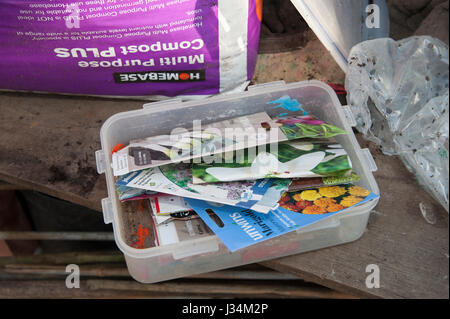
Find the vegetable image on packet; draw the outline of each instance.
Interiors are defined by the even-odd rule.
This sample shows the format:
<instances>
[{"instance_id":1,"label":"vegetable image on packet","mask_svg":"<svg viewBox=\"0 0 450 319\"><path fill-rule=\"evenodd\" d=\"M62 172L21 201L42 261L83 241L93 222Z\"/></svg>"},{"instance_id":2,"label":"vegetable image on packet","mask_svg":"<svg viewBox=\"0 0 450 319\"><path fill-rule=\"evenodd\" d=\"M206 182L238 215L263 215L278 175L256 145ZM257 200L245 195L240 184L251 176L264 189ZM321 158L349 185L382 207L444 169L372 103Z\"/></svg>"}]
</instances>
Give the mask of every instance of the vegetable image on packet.
<instances>
[{"instance_id":1,"label":"vegetable image on packet","mask_svg":"<svg viewBox=\"0 0 450 319\"><path fill-rule=\"evenodd\" d=\"M192 198L252 209L262 213L266 213L279 205L278 203L283 193L288 189L291 179L268 179L252 181L242 181L226 183L203 184L197 185L192 183L191 164L179 163L144 170L128 174L118 182L119 185L174 195L187 198Z\"/></svg>"},{"instance_id":2,"label":"vegetable image on packet","mask_svg":"<svg viewBox=\"0 0 450 319\"><path fill-rule=\"evenodd\" d=\"M186 99L200 98L226 92L239 92L245 89L253 75L256 63L261 23L262 0L189 0L177 1L155 0L150 1L26 0L0 0L2 22L0 26L0 39L3 45L0 54L0 89L11 90L118 97L131 97L156 100L167 97L180 96Z\"/></svg>"},{"instance_id":3,"label":"vegetable image on packet","mask_svg":"<svg viewBox=\"0 0 450 319\"><path fill-rule=\"evenodd\" d=\"M343 186L335 186L303 191L294 194L284 195L278 208L271 211L267 214L260 214L251 210L187 198L185 200L219 238L231 252L241 249L304 227L344 211L345 209L359 205L378 198L379 196L367 190L355 185L350 184ZM221 220L221 225L217 224L209 215L213 213Z\"/></svg>"},{"instance_id":4,"label":"vegetable image on packet","mask_svg":"<svg viewBox=\"0 0 450 319\"><path fill-rule=\"evenodd\" d=\"M340 176L344 175L352 169L351 162L346 152L341 145L333 143L295 140L273 145L244 150L244 152L236 152L232 161L223 163L199 164L194 164L192 169L193 181L196 184L218 182L225 182L243 180L251 180L267 178L304 178L324 176Z\"/></svg>"}]
</instances>

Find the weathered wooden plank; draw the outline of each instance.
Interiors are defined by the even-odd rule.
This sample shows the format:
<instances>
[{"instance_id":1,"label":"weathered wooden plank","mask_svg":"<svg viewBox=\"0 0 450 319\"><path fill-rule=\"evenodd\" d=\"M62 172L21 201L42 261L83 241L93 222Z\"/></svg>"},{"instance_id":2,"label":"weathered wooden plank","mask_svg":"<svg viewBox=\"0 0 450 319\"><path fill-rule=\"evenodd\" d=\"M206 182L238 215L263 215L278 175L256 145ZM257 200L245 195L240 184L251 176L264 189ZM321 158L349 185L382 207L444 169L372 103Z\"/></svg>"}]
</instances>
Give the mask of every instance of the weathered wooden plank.
<instances>
[{"instance_id":1,"label":"weathered wooden plank","mask_svg":"<svg viewBox=\"0 0 450 319\"><path fill-rule=\"evenodd\" d=\"M46 232L24 231L0 231L0 239L7 240L66 240L85 241L83 240L92 241L114 241L114 234L110 232Z\"/></svg>"},{"instance_id":2,"label":"weathered wooden plank","mask_svg":"<svg viewBox=\"0 0 450 319\"><path fill-rule=\"evenodd\" d=\"M0 182L0 191L20 190L26 190L27 188L25 187L12 184L1 181Z\"/></svg>"},{"instance_id":3,"label":"weathered wooden plank","mask_svg":"<svg viewBox=\"0 0 450 319\"><path fill-rule=\"evenodd\" d=\"M20 264L26 264L30 265L35 264L42 264L61 265L76 264L80 265L98 263L96 264L123 263L125 260L123 254L119 251L110 252L106 251L99 252L73 252L54 254L30 255L19 256L3 257L0 258L0 267L4 267L5 265Z\"/></svg>"},{"instance_id":4,"label":"weathered wooden plank","mask_svg":"<svg viewBox=\"0 0 450 319\"><path fill-rule=\"evenodd\" d=\"M276 280L294 280L301 281L301 279L293 275L278 272L264 267L260 266L253 269L242 267L196 275L185 277L193 279L210 279L233 280L261 280L265 281ZM55 277L56 276L65 278L67 274L65 271L66 265L27 264L9 264L0 268L0 278L9 280L26 278L31 279ZM111 263L109 264L91 264L79 265L81 274L84 278L91 277L96 277L131 278L125 263Z\"/></svg>"},{"instance_id":5,"label":"weathered wooden plank","mask_svg":"<svg viewBox=\"0 0 450 319\"><path fill-rule=\"evenodd\" d=\"M7 279L28 279L47 278L50 276L66 276L65 269L66 265L71 264L76 264L80 267L83 277L130 277L123 257L120 253L114 252L109 253L105 252L94 253L73 253L53 254L30 256L15 256L0 258L0 278ZM250 280L302 280L299 278L289 274L281 273L257 264L250 264L234 268L190 276L187 278L204 279Z\"/></svg>"},{"instance_id":6,"label":"weathered wooden plank","mask_svg":"<svg viewBox=\"0 0 450 319\"><path fill-rule=\"evenodd\" d=\"M0 240L0 257L12 256L12 253L10 249L4 240Z\"/></svg>"},{"instance_id":7,"label":"weathered wooden plank","mask_svg":"<svg viewBox=\"0 0 450 319\"><path fill-rule=\"evenodd\" d=\"M75 253L68 253L52 254L29 256L13 256L0 258L0 272L4 274L22 274L61 275L65 275L65 267L69 264L77 264L83 272L83 276L99 276L104 277L110 276L114 277L129 276L123 255L117 252L106 252ZM250 264L234 268L190 276L190 278L205 279L215 278L216 279L240 279L263 280L300 280L299 278L292 275L277 272L258 264Z\"/></svg>"},{"instance_id":8,"label":"weathered wooden plank","mask_svg":"<svg viewBox=\"0 0 450 319\"><path fill-rule=\"evenodd\" d=\"M95 161L94 152L101 148L99 131L102 124L106 119L116 113L140 108L144 102L138 101L112 100L76 97L45 95L2 93L0 97L0 134L2 138L0 142L0 179L8 183L35 190L97 210L101 211L100 199L107 196L105 179L97 174Z\"/></svg>"},{"instance_id":9,"label":"weathered wooden plank","mask_svg":"<svg viewBox=\"0 0 450 319\"><path fill-rule=\"evenodd\" d=\"M144 285L128 280L89 279L85 280L80 279L80 289L66 289L65 280L40 280L2 281L0 288L0 298L101 298L159 298L163 297L194 298L332 298L347 299L353 297L317 286L313 287L304 286L300 283L286 281L260 282L253 283L223 280L217 281L205 281L179 280L156 284Z\"/></svg>"}]
</instances>

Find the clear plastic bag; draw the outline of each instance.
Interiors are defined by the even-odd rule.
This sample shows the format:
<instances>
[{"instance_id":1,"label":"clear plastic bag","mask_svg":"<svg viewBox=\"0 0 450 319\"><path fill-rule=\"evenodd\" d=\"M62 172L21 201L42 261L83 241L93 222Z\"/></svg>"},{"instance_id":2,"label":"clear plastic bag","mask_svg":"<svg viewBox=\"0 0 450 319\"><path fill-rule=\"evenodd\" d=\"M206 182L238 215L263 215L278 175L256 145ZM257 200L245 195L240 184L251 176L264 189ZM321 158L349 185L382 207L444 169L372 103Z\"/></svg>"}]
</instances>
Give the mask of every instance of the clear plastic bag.
<instances>
[{"instance_id":1,"label":"clear plastic bag","mask_svg":"<svg viewBox=\"0 0 450 319\"><path fill-rule=\"evenodd\" d=\"M346 88L348 92L348 102L357 121L357 128L367 139L380 145L383 153L390 155L399 155L409 170L415 174L418 180L448 211L449 207L449 139L449 65L448 46L440 40L427 36L415 36L398 41L387 38L365 41L352 48L349 58L349 66L346 78Z\"/></svg>"}]
</instances>

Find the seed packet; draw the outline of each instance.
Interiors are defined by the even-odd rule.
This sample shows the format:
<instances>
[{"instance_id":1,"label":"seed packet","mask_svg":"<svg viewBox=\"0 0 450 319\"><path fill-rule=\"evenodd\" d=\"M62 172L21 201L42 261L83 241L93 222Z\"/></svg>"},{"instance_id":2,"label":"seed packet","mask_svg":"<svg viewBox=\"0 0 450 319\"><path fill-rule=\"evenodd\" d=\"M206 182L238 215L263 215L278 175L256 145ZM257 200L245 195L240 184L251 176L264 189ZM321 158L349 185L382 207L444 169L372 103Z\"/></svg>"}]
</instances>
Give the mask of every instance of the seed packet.
<instances>
[{"instance_id":1,"label":"seed packet","mask_svg":"<svg viewBox=\"0 0 450 319\"><path fill-rule=\"evenodd\" d=\"M359 186L352 184L347 184L345 185L329 186L318 188L283 194L279 202L281 208L288 210L305 214L321 215L323 214L334 213L341 210L358 204L371 194L371 192Z\"/></svg>"},{"instance_id":2,"label":"seed packet","mask_svg":"<svg viewBox=\"0 0 450 319\"><path fill-rule=\"evenodd\" d=\"M124 185L126 185L123 181L123 179L127 177L126 176L122 176L117 178L116 183L116 190L118 194L119 199L121 202L134 201L142 199L152 198L158 196L162 197L167 195L156 192L143 189L128 187Z\"/></svg>"},{"instance_id":3,"label":"seed packet","mask_svg":"<svg viewBox=\"0 0 450 319\"><path fill-rule=\"evenodd\" d=\"M224 183L205 184L197 185L192 183L191 164L179 163L177 164L172 164L131 173L124 178L120 180L121 185L129 187L137 188L169 194L183 197L192 198L220 203L233 206L251 209L262 213L266 213L277 206L282 194L288 189L291 180L287 179L270 179Z\"/></svg>"},{"instance_id":4,"label":"seed packet","mask_svg":"<svg viewBox=\"0 0 450 319\"><path fill-rule=\"evenodd\" d=\"M333 125L328 124L321 120L311 115L295 115L293 116L281 116L275 119L276 123L279 124L280 129L287 138L288 140L292 140L300 138L330 138L339 135L343 134L347 134L347 132Z\"/></svg>"},{"instance_id":5,"label":"seed packet","mask_svg":"<svg viewBox=\"0 0 450 319\"><path fill-rule=\"evenodd\" d=\"M302 138L330 138L340 134L347 134L344 130L324 122L310 115L302 115L305 111L298 111L288 116L286 112L272 118L265 112L244 116L203 126L194 122L192 129L179 133L152 137L131 141L129 145L112 154L112 164L114 176L119 176L139 170L180 162L193 161L200 164L203 158L208 158L214 155L214 161L220 160L223 153L245 149L273 143L277 143ZM297 100L292 101L298 104Z\"/></svg>"},{"instance_id":6,"label":"seed packet","mask_svg":"<svg viewBox=\"0 0 450 319\"><path fill-rule=\"evenodd\" d=\"M166 194L162 194L157 192L146 191L144 194L132 197L122 200L122 202L135 201L140 200L153 198L158 196L159 197L166 196Z\"/></svg>"},{"instance_id":7,"label":"seed packet","mask_svg":"<svg viewBox=\"0 0 450 319\"><path fill-rule=\"evenodd\" d=\"M152 210L155 214L161 216L165 215L167 216L174 213L180 213L192 211L189 205L185 202L183 198L178 196L159 196L149 199Z\"/></svg>"},{"instance_id":8,"label":"seed packet","mask_svg":"<svg viewBox=\"0 0 450 319\"><path fill-rule=\"evenodd\" d=\"M199 123L193 123L193 128L180 133L152 137L131 141L128 146L116 152L112 156L113 175L118 176L139 170L203 157L239 149L247 148L288 139L279 128L278 124L269 117L265 112L250 115L206 125Z\"/></svg>"},{"instance_id":9,"label":"seed packet","mask_svg":"<svg viewBox=\"0 0 450 319\"><path fill-rule=\"evenodd\" d=\"M280 207L265 214L260 214L249 209L245 209L186 198L187 202L210 228L221 240L231 252L247 247L309 225L344 211L348 208L356 206L378 198L379 196L367 190L352 184L342 186L334 186L285 194L280 201ZM210 216L213 212L222 223L217 224Z\"/></svg>"},{"instance_id":10,"label":"seed packet","mask_svg":"<svg viewBox=\"0 0 450 319\"><path fill-rule=\"evenodd\" d=\"M154 214L156 215L155 219L158 225L166 224L175 221L184 220L189 220L193 219L200 218L196 213L196 212L189 208L189 210L181 212L173 213L166 215L162 215Z\"/></svg>"},{"instance_id":11,"label":"seed packet","mask_svg":"<svg viewBox=\"0 0 450 319\"><path fill-rule=\"evenodd\" d=\"M120 185L116 185L116 189L119 197L119 200L123 202L127 201L136 200L154 197L155 196L159 196L157 192L142 190L144 189L138 189Z\"/></svg>"},{"instance_id":12,"label":"seed packet","mask_svg":"<svg viewBox=\"0 0 450 319\"><path fill-rule=\"evenodd\" d=\"M281 143L268 145L239 152L235 152L232 160L219 163L209 163L193 164L192 169L193 180L194 184L210 183L215 182L226 182L244 180L251 180L267 178L303 178L325 176L338 176L343 175L351 170L351 162L346 152L340 144L325 142L319 142L296 140Z\"/></svg>"},{"instance_id":13,"label":"seed packet","mask_svg":"<svg viewBox=\"0 0 450 319\"><path fill-rule=\"evenodd\" d=\"M205 223L199 218L195 219L183 220L177 220L173 222L155 225L156 233L155 245L160 246L176 243L187 240L191 240L199 238L213 235L213 233Z\"/></svg>"},{"instance_id":14,"label":"seed packet","mask_svg":"<svg viewBox=\"0 0 450 319\"><path fill-rule=\"evenodd\" d=\"M175 218L170 215L166 216L161 216L154 213L153 216L153 220L155 232L155 242L156 246L159 246L177 243L182 241L195 239L213 235L213 233L210 229L196 213L192 211L187 214L181 214L185 217L175 214Z\"/></svg>"},{"instance_id":15,"label":"seed packet","mask_svg":"<svg viewBox=\"0 0 450 319\"><path fill-rule=\"evenodd\" d=\"M339 176L314 177L312 178L305 178L293 179L287 191L288 192L295 192L303 190L318 188L328 186L342 185L356 182L360 180L360 176L353 172L349 172L351 173Z\"/></svg>"}]
</instances>

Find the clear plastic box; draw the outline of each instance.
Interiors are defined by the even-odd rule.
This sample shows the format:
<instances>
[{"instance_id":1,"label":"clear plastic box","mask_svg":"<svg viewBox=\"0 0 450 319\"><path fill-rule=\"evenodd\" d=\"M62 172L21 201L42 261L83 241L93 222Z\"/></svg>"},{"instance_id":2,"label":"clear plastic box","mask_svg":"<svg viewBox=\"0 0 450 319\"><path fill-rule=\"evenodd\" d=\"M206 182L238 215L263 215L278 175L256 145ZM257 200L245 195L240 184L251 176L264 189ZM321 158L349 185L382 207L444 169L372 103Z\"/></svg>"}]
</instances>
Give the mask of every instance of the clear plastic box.
<instances>
[{"instance_id":1,"label":"clear plastic box","mask_svg":"<svg viewBox=\"0 0 450 319\"><path fill-rule=\"evenodd\" d=\"M99 174L106 173L108 197L102 200L102 205L105 223L112 223L116 242L125 257L129 272L134 279L143 283L152 283L254 263L354 241L361 237L366 227L371 210L377 205L378 199L346 210L309 226L276 238L231 253L216 236L211 236L159 247L144 249L137 249L125 244L121 205L116 193L110 155L114 146L119 143L126 144L133 139L170 133L176 127L191 128L193 120L201 120L205 124L258 112L266 111L270 115L274 115L274 106L267 103L286 95L298 100L306 111L329 123L344 129L350 134L337 137L337 141L347 150L354 168L362 178L357 184L379 195L379 189L372 173L377 169L374 161L368 149L361 149L351 128L356 124L348 107L341 105L335 93L328 85L318 81L310 81L287 84L281 81L251 87L245 92L239 94L218 96L198 101L183 102L178 99L146 104L142 110L119 113L109 118L104 124L101 130L101 140L102 150L96 152L97 168ZM302 102L316 100L316 106L312 107Z\"/></svg>"}]
</instances>

